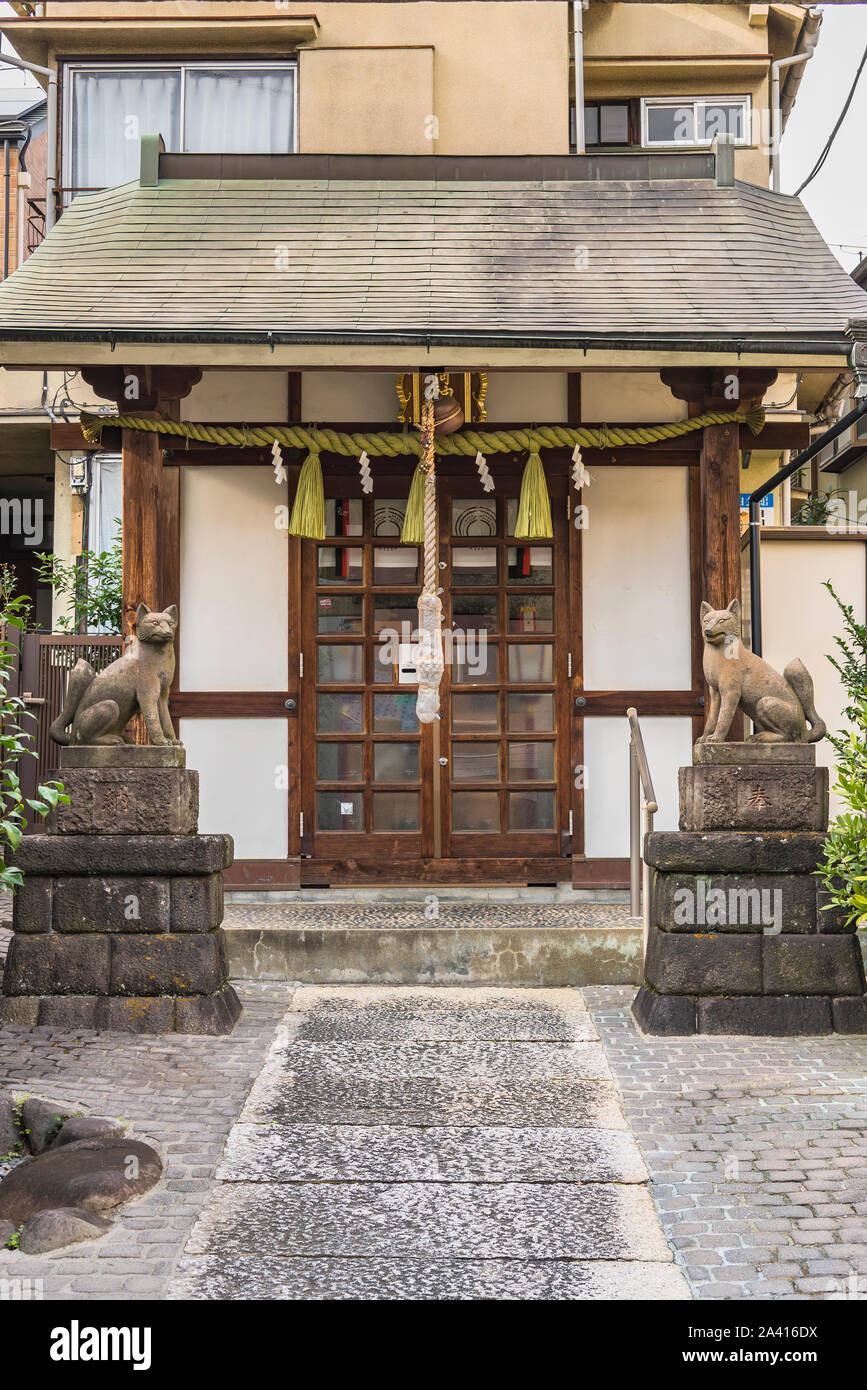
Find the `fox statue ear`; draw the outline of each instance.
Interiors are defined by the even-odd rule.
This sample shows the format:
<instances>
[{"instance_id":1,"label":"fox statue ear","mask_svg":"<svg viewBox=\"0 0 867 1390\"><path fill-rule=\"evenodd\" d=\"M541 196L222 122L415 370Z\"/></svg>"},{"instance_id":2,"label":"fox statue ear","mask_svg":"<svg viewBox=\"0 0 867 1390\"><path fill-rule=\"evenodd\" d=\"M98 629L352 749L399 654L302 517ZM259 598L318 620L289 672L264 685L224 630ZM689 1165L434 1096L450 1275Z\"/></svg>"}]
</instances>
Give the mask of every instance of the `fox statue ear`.
<instances>
[{"instance_id":1,"label":"fox statue ear","mask_svg":"<svg viewBox=\"0 0 867 1390\"><path fill-rule=\"evenodd\" d=\"M738 618L741 618L741 604L739 599L734 598L728 606L728 611Z\"/></svg>"},{"instance_id":2,"label":"fox statue ear","mask_svg":"<svg viewBox=\"0 0 867 1390\"><path fill-rule=\"evenodd\" d=\"M176 605L171 605L166 611L167 616L171 619L172 623L176 626L178 621L178 609Z\"/></svg>"},{"instance_id":3,"label":"fox statue ear","mask_svg":"<svg viewBox=\"0 0 867 1390\"><path fill-rule=\"evenodd\" d=\"M713 611L711 605L707 601L703 601L700 610L700 619L703 621L707 614Z\"/></svg>"},{"instance_id":4,"label":"fox statue ear","mask_svg":"<svg viewBox=\"0 0 867 1390\"><path fill-rule=\"evenodd\" d=\"M137 626L148 615L151 610L142 602L137 607L135 617Z\"/></svg>"}]
</instances>

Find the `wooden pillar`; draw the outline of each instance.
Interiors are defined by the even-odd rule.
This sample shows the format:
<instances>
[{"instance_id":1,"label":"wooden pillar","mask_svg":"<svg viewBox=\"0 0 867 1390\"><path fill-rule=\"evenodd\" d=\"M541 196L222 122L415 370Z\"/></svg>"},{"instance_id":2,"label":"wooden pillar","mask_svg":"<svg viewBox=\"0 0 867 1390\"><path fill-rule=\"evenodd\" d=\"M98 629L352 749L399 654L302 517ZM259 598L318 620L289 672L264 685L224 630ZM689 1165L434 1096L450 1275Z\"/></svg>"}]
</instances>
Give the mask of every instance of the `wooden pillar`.
<instances>
[{"instance_id":1,"label":"wooden pillar","mask_svg":"<svg viewBox=\"0 0 867 1390\"><path fill-rule=\"evenodd\" d=\"M123 483L122 533L123 537L123 619L124 637L133 631L137 605L142 602L152 608L162 607L160 531L162 500L163 496L161 448L158 435L125 429L122 435Z\"/></svg>"},{"instance_id":2,"label":"wooden pillar","mask_svg":"<svg viewBox=\"0 0 867 1390\"><path fill-rule=\"evenodd\" d=\"M703 572L703 597L715 609L723 609L735 598L741 599L740 521L740 470L739 425L731 424L704 426L700 459Z\"/></svg>"},{"instance_id":3,"label":"wooden pillar","mask_svg":"<svg viewBox=\"0 0 867 1390\"><path fill-rule=\"evenodd\" d=\"M741 596L740 534L740 465L739 424L707 425L702 430L700 464L703 571L702 576L702 597L718 610ZM707 411L721 412L744 411L752 404L761 400L778 375L774 368L744 368L666 367L660 371L660 378L676 398L688 403L688 415L693 418Z\"/></svg>"},{"instance_id":4,"label":"wooden pillar","mask_svg":"<svg viewBox=\"0 0 867 1390\"><path fill-rule=\"evenodd\" d=\"M164 609L179 600L179 470L162 468L162 446L158 435L131 430L122 430L123 489L123 633L128 637L133 630L136 609L141 601L151 608ZM82 378L96 393L115 402L119 412L173 419L181 417L179 403L201 379L202 371L194 367L127 367L114 366L83 368Z\"/></svg>"}]
</instances>

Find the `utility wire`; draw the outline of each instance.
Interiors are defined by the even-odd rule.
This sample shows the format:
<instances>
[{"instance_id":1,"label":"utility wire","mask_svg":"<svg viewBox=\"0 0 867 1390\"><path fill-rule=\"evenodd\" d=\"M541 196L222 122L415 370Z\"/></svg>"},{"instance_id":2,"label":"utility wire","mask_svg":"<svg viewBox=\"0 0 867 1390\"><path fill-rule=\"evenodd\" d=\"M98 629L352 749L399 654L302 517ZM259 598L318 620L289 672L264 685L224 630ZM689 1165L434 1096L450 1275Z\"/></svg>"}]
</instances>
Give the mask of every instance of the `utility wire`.
<instances>
[{"instance_id":1,"label":"utility wire","mask_svg":"<svg viewBox=\"0 0 867 1390\"><path fill-rule=\"evenodd\" d=\"M844 105L823 149L811 172L795 191L793 197L798 197L805 187L812 181L822 168L831 150L834 141L851 105L862 72L867 61L867 48L866 46Z\"/></svg>"}]
</instances>

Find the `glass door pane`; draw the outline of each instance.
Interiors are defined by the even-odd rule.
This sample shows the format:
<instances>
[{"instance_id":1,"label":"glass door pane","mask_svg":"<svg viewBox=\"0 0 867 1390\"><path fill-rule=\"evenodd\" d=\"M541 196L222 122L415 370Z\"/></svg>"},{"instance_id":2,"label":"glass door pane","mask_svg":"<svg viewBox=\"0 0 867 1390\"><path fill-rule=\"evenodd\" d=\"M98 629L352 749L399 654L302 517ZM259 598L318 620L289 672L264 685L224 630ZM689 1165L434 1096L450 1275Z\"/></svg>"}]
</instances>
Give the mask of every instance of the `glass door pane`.
<instances>
[{"instance_id":1,"label":"glass door pane","mask_svg":"<svg viewBox=\"0 0 867 1390\"><path fill-rule=\"evenodd\" d=\"M569 606L563 595L555 597L556 547L568 545L562 507L556 509L555 536L551 543L518 544L514 537L519 491L481 498L453 482L441 504L440 537L444 552L444 605L452 639L442 733L448 737L443 780L451 853L460 856L560 855L560 817L558 700L569 698L561 680L558 688L558 660L565 676L566 661L557 657L567 640ZM568 808L568 792L561 801Z\"/></svg>"},{"instance_id":2,"label":"glass door pane","mask_svg":"<svg viewBox=\"0 0 867 1390\"><path fill-rule=\"evenodd\" d=\"M370 859L386 866L391 857L421 858L429 832L424 821L431 798L432 773L426 737L416 717L416 685L405 673L412 665L412 640L417 624L419 549L399 545L399 532L405 501L345 495L358 485L335 479L330 487L326 472L326 539L302 549L302 629L307 675L302 682L302 758L305 771L304 804L311 819L310 840L314 859Z\"/></svg>"}]
</instances>

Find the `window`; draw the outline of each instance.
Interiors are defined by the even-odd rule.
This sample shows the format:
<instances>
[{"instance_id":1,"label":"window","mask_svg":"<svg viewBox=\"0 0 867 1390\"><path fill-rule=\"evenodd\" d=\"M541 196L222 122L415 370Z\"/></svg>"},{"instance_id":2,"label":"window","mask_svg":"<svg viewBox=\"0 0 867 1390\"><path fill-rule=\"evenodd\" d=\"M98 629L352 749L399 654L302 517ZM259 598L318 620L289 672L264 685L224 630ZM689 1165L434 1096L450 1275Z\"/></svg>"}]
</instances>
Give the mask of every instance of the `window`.
<instances>
[{"instance_id":1,"label":"window","mask_svg":"<svg viewBox=\"0 0 867 1390\"><path fill-rule=\"evenodd\" d=\"M160 132L169 151L205 153L292 153L295 147L295 98L296 68L294 62L267 64L241 63L163 64L67 67L65 130L68 134L63 182L73 189L104 188L131 180L138 176L140 135Z\"/></svg>"},{"instance_id":2,"label":"window","mask_svg":"<svg viewBox=\"0 0 867 1390\"><path fill-rule=\"evenodd\" d=\"M628 102L608 103L585 103L585 147L620 145L630 144L630 107Z\"/></svg>"},{"instance_id":3,"label":"window","mask_svg":"<svg viewBox=\"0 0 867 1390\"><path fill-rule=\"evenodd\" d=\"M709 147L718 134L733 134L736 144L745 145L750 143L750 100L748 96L688 98L680 97L642 99L641 108L642 143L645 147L683 145L694 147Z\"/></svg>"}]
</instances>

